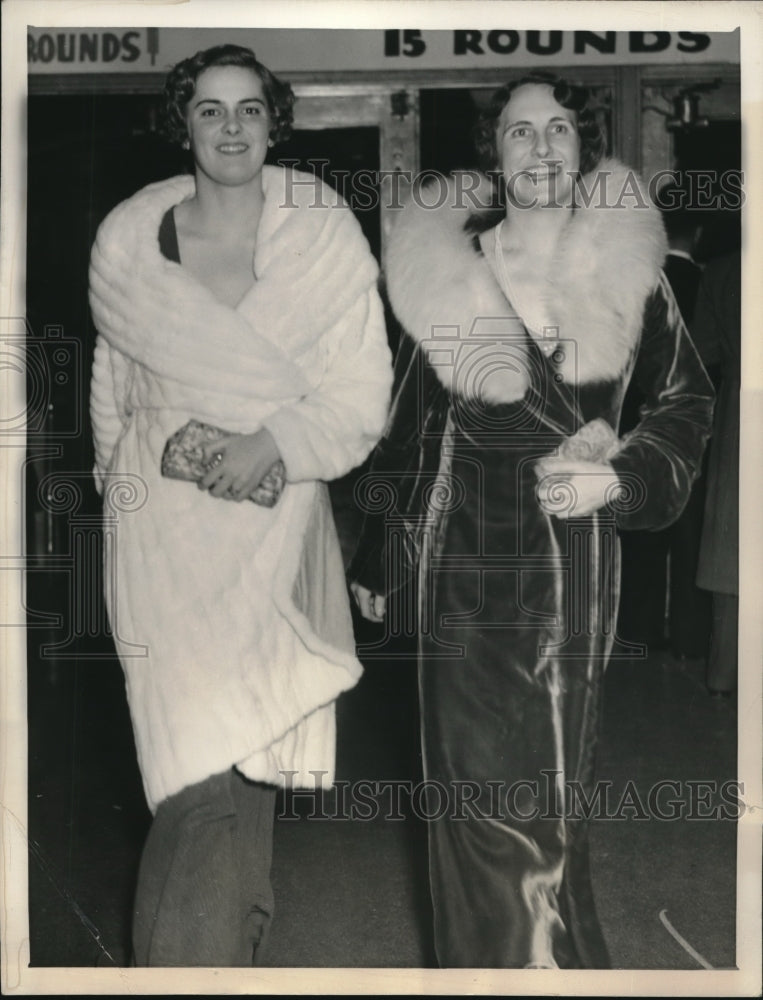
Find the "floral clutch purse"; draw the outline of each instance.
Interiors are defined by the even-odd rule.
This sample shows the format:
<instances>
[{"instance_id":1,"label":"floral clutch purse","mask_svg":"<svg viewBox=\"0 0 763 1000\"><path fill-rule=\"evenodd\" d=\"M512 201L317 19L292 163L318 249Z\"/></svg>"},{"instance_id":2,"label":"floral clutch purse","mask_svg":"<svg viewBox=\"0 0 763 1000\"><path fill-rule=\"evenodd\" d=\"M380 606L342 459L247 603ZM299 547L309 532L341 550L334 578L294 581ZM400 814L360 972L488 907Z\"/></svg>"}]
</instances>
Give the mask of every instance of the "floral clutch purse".
<instances>
[{"instance_id":1,"label":"floral clutch purse","mask_svg":"<svg viewBox=\"0 0 763 1000\"><path fill-rule=\"evenodd\" d=\"M177 431L167 441L161 458L161 473L164 477L188 481L197 482L205 476L210 467L204 461L204 447L208 444L228 435L226 431L215 426L192 419ZM285 485L285 467L280 459L274 464L254 491L250 494L249 499L262 506L273 507L279 499Z\"/></svg>"}]
</instances>

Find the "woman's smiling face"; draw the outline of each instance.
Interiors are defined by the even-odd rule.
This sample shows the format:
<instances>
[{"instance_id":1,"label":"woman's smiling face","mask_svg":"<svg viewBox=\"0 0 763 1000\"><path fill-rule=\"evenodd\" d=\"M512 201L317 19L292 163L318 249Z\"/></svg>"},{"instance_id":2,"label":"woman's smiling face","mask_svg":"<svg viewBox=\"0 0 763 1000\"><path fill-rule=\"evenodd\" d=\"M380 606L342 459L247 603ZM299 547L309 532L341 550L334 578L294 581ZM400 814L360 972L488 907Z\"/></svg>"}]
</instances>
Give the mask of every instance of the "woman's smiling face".
<instances>
[{"instance_id":1,"label":"woman's smiling face","mask_svg":"<svg viewBox=\"0 0 763 1000\"><path fill-rule=\"evenodd\" d=\"M510 201L522 207L568 204L574 181L580 165L580 142L575 113L559 104L555 99L550 85L532 83L521 86L515 91L501 113L498 124L497 145Z\"/></svg>"},{"instance_id":2,"label":"woman's smiling face","mask_svg":"<svg viewBox=\"0 0 763 1000\"><path fill-rule=\"evenodd\" d=\"M271 120L261 80L252 70L237 66L213 66L201 73L197 80L194 94L186 107L186 121L190 143L197 169L215 182L228 187L247 183L259 176L267 153Z\"/></svg>"}]
</instances>

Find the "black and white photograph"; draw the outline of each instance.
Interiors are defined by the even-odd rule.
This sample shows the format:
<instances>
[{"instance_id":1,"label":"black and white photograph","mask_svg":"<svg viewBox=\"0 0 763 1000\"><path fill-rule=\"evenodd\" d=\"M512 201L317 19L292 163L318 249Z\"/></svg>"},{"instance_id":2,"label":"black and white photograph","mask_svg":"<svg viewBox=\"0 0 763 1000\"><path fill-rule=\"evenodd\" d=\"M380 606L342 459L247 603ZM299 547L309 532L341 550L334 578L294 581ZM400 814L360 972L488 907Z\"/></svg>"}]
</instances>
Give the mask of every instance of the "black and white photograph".
<instances>
[{"instance_id":1,"label":"black and white photograph","mask_svg":"<svg viewBox=\"0 0 763 1000\"><path fill-rule=\"evenodd\" d=\"M763 415L761 307L761 4L283 1L84 4L7 0L3 5L0 375L2 734L2 988L7 995L205 993L759 996L761 987L762 530L757 516Z\"/></svg>"}]
</instances>

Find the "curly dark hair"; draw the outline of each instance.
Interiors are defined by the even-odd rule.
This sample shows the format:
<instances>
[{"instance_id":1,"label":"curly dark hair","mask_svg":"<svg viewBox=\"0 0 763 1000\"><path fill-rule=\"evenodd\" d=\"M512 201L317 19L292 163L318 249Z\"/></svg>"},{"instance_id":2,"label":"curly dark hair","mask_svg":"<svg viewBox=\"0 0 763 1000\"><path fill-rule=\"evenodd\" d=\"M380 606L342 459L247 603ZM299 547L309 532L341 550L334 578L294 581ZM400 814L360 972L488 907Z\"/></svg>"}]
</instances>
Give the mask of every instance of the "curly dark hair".
<instances>
[{"instance_id":1,"label":"curly dark hair","mask_svg":"<svg viewBox=\"0 0 763 1000\"><path fill-rule=\"evenodd\" d=\"M503 110L513 94L519 87L529 84L544 84L552 87L554 99L563 107L576 113L576 125L580 140L580 173L585 174L596 168L606 152L606 138L602 127L596 116L589 91L583 87L572 84L562 78L549 73L538 71L528 74L503 86L492 95L490 102L477 121L474 131L474 142L483 169L489 173L500 168L496 137L498 123Z\"/></svg>"},{"instance_id":2,"label":"curly dark hair","mask_svg":"<svg viewBox=\"0 0 763 1000\"><path fill-rule=\"evenodd\" d=\"M270 138L274 142L285 141L291 133L295 96L290 85L280 80L265 66L259 62L251 49L233 44L225 44L202 50L175 65L166 78L163 95L164 99L163 132L170 142L181 144L188 138L185 116L187 106L194 94L198 77L208 68L221 66L235 66L251 70L261 81L271 120Z\"/></svg>"}]
</instances>

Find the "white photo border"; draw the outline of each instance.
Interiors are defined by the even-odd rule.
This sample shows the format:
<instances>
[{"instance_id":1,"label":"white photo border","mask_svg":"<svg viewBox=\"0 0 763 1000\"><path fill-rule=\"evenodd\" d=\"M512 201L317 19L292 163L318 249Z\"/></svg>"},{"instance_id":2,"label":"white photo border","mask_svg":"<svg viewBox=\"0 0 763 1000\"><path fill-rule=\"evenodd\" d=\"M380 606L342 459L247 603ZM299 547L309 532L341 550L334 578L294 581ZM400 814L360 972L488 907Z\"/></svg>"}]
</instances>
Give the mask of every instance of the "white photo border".
<instances>
[{"instance_id":1,"label":"white photo border","mask_svg":"<svg viewBox=\"0 0 763 1000\"><path fill-rule=\"evenodd\" d=\"M738 823L737 970L699 971L614 971L345 969L157 970L126 968L29 968L27 860L25 636L22 627L12 627L23 608L20 573L0 572L0 684L3 905L0 914L2 990L7 994L306 994L388 994L753 996L761 991L761 816L763 812L761 723L763 642L761 629L763 545L759 508L763 417L763 370L761 221L763 217L763 71L763 4L728 2L692 3L496 2L324 0L273 3L266 0L190 0L186 3L7 0L2 5L2 245L0 249L0 324L25 315L25 112L27 87L26 26L140 26L175 27L456 28L460 27L533 28L551 21L559 29L670 30L741 31L742 110L745 187L743 277L743 336L740 534L740 663L746 665L740 676L738 769L747 807ZM0 557L20 552L25 525L19 497L3 489L0 523ZM4 366L0 372L0 422L24 411L24 374ZM24 443L0 443L0 482L20 483Z\"/></svg>"}]
</instances>

